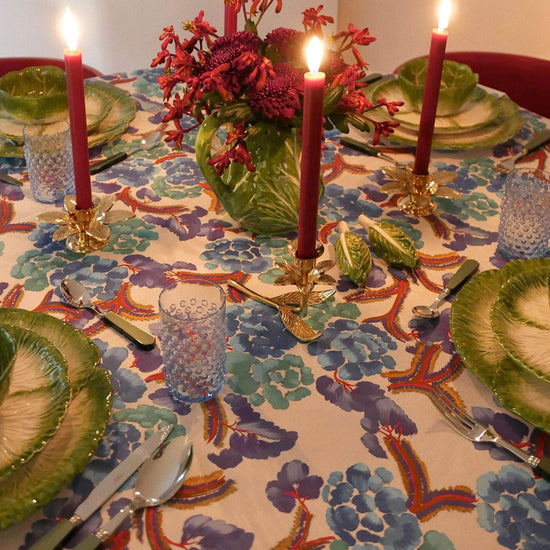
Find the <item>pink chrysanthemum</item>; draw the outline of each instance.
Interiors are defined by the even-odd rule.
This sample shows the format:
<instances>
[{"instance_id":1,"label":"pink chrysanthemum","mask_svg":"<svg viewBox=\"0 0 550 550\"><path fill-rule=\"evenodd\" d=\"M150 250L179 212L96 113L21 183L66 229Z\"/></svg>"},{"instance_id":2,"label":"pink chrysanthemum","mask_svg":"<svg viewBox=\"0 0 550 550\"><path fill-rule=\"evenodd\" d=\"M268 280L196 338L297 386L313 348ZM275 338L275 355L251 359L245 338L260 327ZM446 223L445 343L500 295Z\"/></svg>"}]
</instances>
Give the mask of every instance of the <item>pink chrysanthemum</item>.
<instances>
[{"instance_id":1,"label":"pink chrysanthemum","mask_svg":"<svg viewBox=\"0 0 550 550\"><path fill-rule=\"evenodd\" d=\"M280 64L275 66L274 71L274 75L267 78L265 84L261 89L249 91L249 102L252 110L274 121L290 121L300 107L299 95L302 81L301 75L291 67L285 64Z\"/></svg>"}]
</instances>

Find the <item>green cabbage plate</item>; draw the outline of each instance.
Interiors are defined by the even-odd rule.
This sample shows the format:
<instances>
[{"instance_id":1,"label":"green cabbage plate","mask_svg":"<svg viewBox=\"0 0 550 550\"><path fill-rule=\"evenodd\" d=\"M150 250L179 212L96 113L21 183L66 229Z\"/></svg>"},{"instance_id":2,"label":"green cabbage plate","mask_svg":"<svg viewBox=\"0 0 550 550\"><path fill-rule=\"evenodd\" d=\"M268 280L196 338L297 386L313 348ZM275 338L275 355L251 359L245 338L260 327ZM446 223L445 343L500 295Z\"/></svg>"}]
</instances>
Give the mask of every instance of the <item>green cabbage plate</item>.
<instances>
[{"instance_id":1,"label":"green cabbage plate","mask_svg":"<svg viewBox=\"0 0 550 550\"><path fill-rule=\"evenodd\" d=\"M461 111L469 101L478 83L478 77L468 65L445 59L443 66L437 108L437 117L443 117L453 115ZM398 72L398 82L408 104L417 112L421 112L428 64L428 58L420 57L408 61L402 65Z\"/></svg>"},{"instance_id":2,"label":"green cabbage plate","mask_svg":"<svg viewBox=\"0 0 550 550\"><path fill-rule=\"evenodd\" d=\"M86 108L93 99L94 105L103 105L107 108L106 116L95 125L89 128L88 143L90 148L101 145L123 134L126 130L131 120L135 117L136 109L135 103L127 92L108 83L100 80L95 80L86 83ZM0 137L0 157L24 157L24 151L22 143L22 126L20 132L14 141L5 137ZM2 125L11 124L0 112L0 134ZM68 110L59 118L68 119Z\"/></svg>"},{"instance_id":3,"label":"green cabbage plate","mask_svg":"<svg viewBox=\"0 0 550 550\"><path fill-rule=\"evenodd\" d=\"M37 333L53 343L63 355L67 361L68 375L71 382L71 390L74 394L84 385L88 377L94 368L100 365L101 359L96 345L88 339L84 333L71 325L49 315L16 308L0 308L0 324L16 326L29 329Z\"/></svg>"},{"instance_id":4,"label":"green cabbage plate","mask_svg":"<svg viewBox=\"0 0 550 550\"><path fill-rule=\"evenodd\" d=\"M32 331L15 326L0 325L12 335L16 346L16 356L10 376L8 393L0 407L0 480L11 474L42 449L55 433L66 411L70 397L70 389L65 358L49 341Z\"/></svg>"},{"instance_id":5,"label":"green cabbage plate","mask_svg":"<svg viewBox=\"0 0 550 550\"><path fill-rule=\"evenodd\" d=\"M491 309L498 298L499 290L510 280L518 275L542 268L550 268L550 259L535 259L531 260L515 260L508 263L501 269L484 271L477 274L461 288L451 306L450 321L451 338L466 367L480 380L491 389L503 407L517 414L529 422L545 431L550 432L550 386L511 358L499 342L491 324Z\"/></svg>"},{"instance_id":6,"label":"green cabbage plate","mask_svg":"<svg viewBox=\"0 0 550 550\"><path fill-rule=\"evenodd\" d=\"M550 269L540 269L522 273L510 279L500 288L497 299L491 308L491 323L497 339L510 357L537 376L550 383L550 313L549 290Z\"/></svg>"},{"instance_id":7,"label":"green cabbage plate","mask_svg":"<svg viewBox=\"0 0 550 550\"><path fill-rule=\"evenodd\" d=\"M69 120L65 73L62 69L50 66L42 67L29 67L21 71L10 72L0 78L0 136L23 144L23 129L26 123L45 118L59 118ZM99 93L93 85L85 83L84 87L88 133L93 132L101 121L107 116L110 106L104 94Z\"/></svg>"},{"instance_id":8,"label":"green cabbage plate","mask_svg":"<svg viewBox=\"0 0 550 550\"><path fill-rule=\"evenodd\" d=\"M100 365L101 360L98 348L80 331L60 320L46 314L17 309L0 308L0 323L17 327L27 327L55 345L67 362L67 372L70 383L71 397L66 413L55 433L42 450L8 476L0 480L0 530L25 519L56 496L87 464L102 438L110 415L112 400L112 387L109 375Z\"/></svg>"},{"instance_id":9,"label":"green cabbage plate","mask_svg":"<svg viewBox=\"0 0 550 550\"><path fill-rule=\"evenodd\" d=\"M85 386L71 400L64 419L55 434L42 451L8 477L0 481L0 530L25 519L37 509L43 506L56 496L87 464L94 453L103 435L110 413L112 394L112 387L108 373L104 369L98 368L91 373Z\"/></svg>"},{"instance_id":10,"label":"green cabbage plate","mask_svg":"<svg viewBox=\"0 0 550 550\"><path fill-rule=\"evenodd\" d=\"M440 149L470 149L480 147L492 146L503 142L517 134L523 125L523 118L519 111L519 107L505 95L498 97L489 94L481 88L476 88L470 101L460 113L455 116L441 117L436 117L433 140L433 147ZM420 115L405 104L395 116L391 117L380 109L371 115L378 120L396 120L401 124L390 137L390 140L416 146ZM388 77L368 86L365 93L371 102L376 103L378 99L385 98L389 101L404 101L404 97L396 78Z\"/></svg>"}]
</instances>

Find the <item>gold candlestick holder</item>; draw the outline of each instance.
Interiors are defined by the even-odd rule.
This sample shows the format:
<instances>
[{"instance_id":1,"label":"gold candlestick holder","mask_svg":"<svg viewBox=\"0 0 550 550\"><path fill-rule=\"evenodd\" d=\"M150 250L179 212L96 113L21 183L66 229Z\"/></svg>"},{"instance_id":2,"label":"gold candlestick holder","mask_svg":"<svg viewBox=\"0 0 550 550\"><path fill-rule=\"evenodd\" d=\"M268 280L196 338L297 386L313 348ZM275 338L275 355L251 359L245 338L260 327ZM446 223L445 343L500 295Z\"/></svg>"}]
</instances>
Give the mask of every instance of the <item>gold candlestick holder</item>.
<instances>
[{"instance_id":1,"label":"gold candlestick holder","mask_svg":"<svg viewBox=\"0 0 550 550\"><path fill-rule=\"evenodd\" d=\"M293 284L297 286L298 292L285 294L277 298L287 305L295 306L293 312L307 312L307 305L322 303L331 297L337 291L333 289L326 291L313 291L315 284L336 285L336 280L326 273L336 264L333 260L318 261L325 249L320 243L316 249L316 257L309 259L298 258L296 254L296 242L289 244L289 252L294 258L294 263L283 259L274 262L284 273L273 282L277 286Z\"/></svg>"},{"instance_id":2,"label":"gold candlestick holder","mask_svg":"<svg viewBox=\"0 0 550 550\"><path fill-rule=\"evenodd\" d=\"M104 248L109 242L111 233L108 225L124 221L135 217L134 213L120 210L110 211L117 199L112 194L101 198L93 197L93 206L89 209L76 209L76 196L67 194L64 201L65 212L59 213L55 211L46 212L38 215L37 220L62 226L55 231L52 237L53 241L66 240L66 245L69 250L80 253L87 253Z\"/></svg>"},{"instance_id":3,"label":"gold candlestick holder","mask_svg":"<svg viewBox=\"0 0 550 550\"><path fill-rule=\"evenodd\" d=\"M436 210L436 204L431 197L452 198L462 198L461 193L446 186L457 178L457 174L449 171L435 171L425 175L414 174L411 168L403 168L392 166L382 168L383 173L392 179L393 181L382 186L381 190L388 193L403 194L398 200L397 204L400 210L410 215L417 216L429 216Z\"/></svg>"}]
</instances>

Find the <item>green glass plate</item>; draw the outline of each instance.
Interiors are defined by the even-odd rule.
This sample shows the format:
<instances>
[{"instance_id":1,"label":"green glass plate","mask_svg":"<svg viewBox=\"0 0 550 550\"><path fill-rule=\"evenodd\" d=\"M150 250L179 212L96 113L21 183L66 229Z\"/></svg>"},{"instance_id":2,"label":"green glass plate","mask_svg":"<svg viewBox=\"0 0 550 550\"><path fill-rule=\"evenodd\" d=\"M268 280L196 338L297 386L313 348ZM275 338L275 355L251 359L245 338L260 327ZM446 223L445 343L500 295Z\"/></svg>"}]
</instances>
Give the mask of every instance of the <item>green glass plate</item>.
<instances>
[{"instance_id":1,"label":"green glass plate","mask_svg":"<svg viewBox=\"0 0 550 550\"><path fill-rule=\"evenodd\" d=\"M112 387L109 375L100 365L101 358L97 346L87 338L85 334L66 323L46 314L18 309L0 308L0 324L29 328L54 344L66 361L71 390L71 399L65 414L56 432L39 453L32 457L28 462L0 481L0 530L24 519L51 500L62 489L84 468L94 453L102 437L111 412L112 396Z\"/></svg>"},{"instance_id":2,"label":"green glass plate","mask_svg":"<svg viewBox=\"0 0 550 550\"><path fill-rule=\"evenodd\" d=\"M550 306L549 298L550 286L550 269L539 269L520 274L510 279L500 288L497 299L491 309L491 322L496 338L510 357L537 376L543 378L546 382L550 382Z\"/></svg>"},{"instance_id":3,"label":"green glass plate","mask_svg":"<svg viewBox=\"0 0 550 550\"><path fill-rule=\"evenodd\" d=\"M0 480L11 474L39 452L55 433L66 412L70 397L70 384L67 375L67 367L63 355L47 340L33 331L18 327L6 325L0 325L10 333L16 345L15 359L9 380L9 391L0 407Z\"/></svg>"},{"instance_id":4,"label":"green glass plate","mask_svg":"<svg viewBox=\"0 0 550 550\"><path fill-rule=\"evenodd\" d=\"M452 341L464 364L475 376L491 389L502 405L543 430L550 432L550 405L546 413L533 407L528 388L541 388L538 380L520 364L512 359L498 341L491 324L491 308L498 298L499 289L509 280L520 274L543 268L550 268L550 259L534 259L532 260L516 260L509 262L500 270L489 270L478 273L460 289L451 307L449 323ZM519 389L522 385L527 389L524 393ZM514 372L513 383L508 375Z\"/></svg>"},{"instance_id":5,"label":"green glass plate","mask_svg":"<svg viewBox=\"0 0 550 550\"><path fill-rule=\"evenodd\" d=\"M86 83L87 96L93 96L95 102L106 106L107 110L106 116L96 124L89 128L88 142L90 148L101 145L123 134L126 130L131 120L135 117L136 109L135 103L127 92L104 81L99 80ZM0 157L24 157L24 152L21 133L14 141L4 137L0 137ZM66 110L64 118L68 119L68 112ZM87 98L87 108L91 99ZM0 126L3 117L0 113Z\"/></svg>"},{"instance_id":6,"label":"green glass plate","mask_svg":"<svg viewBox=\"0 0 550 550\"><path fill-rule=\"evenodd\" d=\"M472 99L464 109L456 115L436 118L433 140L433 147L441 149L466 149L496 145L503 142L512 137L520 130L523 124L523 118L519 112L519 107L505 95L497 97L487 93L481 88L477 87L473 94ZM381 120L398 120L401 124L388 139L416 146L420 114L405 104L395 116L391 117L380 108L372 117ZM384 97L389 101L405 101L396 78L390 77L370 85L365 92L370 101L376 103L377 99Z\"/></svg>"}]
</instances>

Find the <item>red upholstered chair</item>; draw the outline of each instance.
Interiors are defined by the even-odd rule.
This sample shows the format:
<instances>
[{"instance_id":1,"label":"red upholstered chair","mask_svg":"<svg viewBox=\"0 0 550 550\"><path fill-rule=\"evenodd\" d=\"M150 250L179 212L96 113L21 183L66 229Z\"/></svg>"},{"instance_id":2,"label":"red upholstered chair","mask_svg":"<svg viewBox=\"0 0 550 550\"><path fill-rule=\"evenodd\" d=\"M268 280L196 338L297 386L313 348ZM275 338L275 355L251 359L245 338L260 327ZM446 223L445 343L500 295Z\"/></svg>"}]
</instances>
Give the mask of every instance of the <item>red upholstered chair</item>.
<instances>
[{"instance_id":1,"label":"red upholstered chair","mask_svg":"<svg viewBox=\"0 0 550 550\"><path fill-rule=\"evenodd\" d=\"M469 65L479 76L479 83L506 93L519 106L544 116L550 119L550 60L543 59L513 54L477 51L462 51L458 52L447 52L445 58Z\"/></svg>"},{"instance_id":2,"label":"red upholstered chair","mask_svg":"<svg viewBox=\"0 0 550 550\"><path fill-rule=\"evenodd\" d=\"M14 57L10 58L0 58L0 76L12 71L20 70L32 66L39 66L50 65L62 68L63 70L65 67L64 60L56 58L24 57ZM102 75L102 73L95 69L87 65L83 65L83 70L84 78L89 78Z\"/></svg>"}]
</instances>

